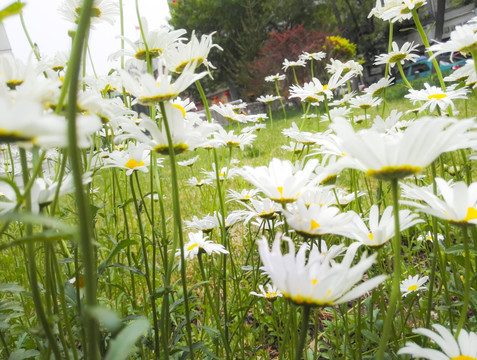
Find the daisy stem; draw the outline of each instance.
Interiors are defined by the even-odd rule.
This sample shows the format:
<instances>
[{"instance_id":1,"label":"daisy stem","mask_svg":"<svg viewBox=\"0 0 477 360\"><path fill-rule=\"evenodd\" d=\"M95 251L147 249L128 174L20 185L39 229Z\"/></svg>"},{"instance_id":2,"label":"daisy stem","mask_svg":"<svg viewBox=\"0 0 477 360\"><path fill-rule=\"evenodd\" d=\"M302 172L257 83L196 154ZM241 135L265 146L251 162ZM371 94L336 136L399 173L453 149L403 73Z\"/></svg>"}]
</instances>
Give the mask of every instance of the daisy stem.
<instances>
[{"instance_id":1,"label":"daisy stem","mask_svg":"<svg viewBox=\"0 0 477 360\"><path fill-rule=\"evenodd\" d=\"M171 171L171 179L173 203L174 222L179 241L181 263L182 265L180 270L181 274L181 279L183 291L184 301L186 328L186 336L189 349L189 359L194 360L194 352L192 338L192 332L190 316L188 293L185 266L184 241L182 225L182 218L181 214L179 193L178 180L174 148L170 128L166 114L164 103L160 102L159 104L167 137L169 150L169 156Z\"/></svg>"},{"instance_id":2,"label":"daisy stem","mask_svg":"<svg viewBox=\"0 0 477 360\"><path fill-rule=\"evenodd\" d=\"M395 233L392 246L393 250L393 266L394 268L392 278L392 284L391 293L388 305L388 309L384 321L383 330L380 341L378 351L376 355L376 360L384 360L384 352L388 346L387 342L391 331L392 325L395 315L396 306L400 296L401 261L401 241L399 217L398 179L394 177L391 181L395 227Z\"/></svg>"},{"instance_id":3,"label":"daisy stem","mask_svg":"<svg viewBox=\"0 0 477 360\"><path fill-rule=\"evenodd\" d=\"M27 264L29 283L30 281L31 294L35 308L37 317L42 326L49 343L56 359L61 359L60 351L59 350L57 340L51 331L52 327L49 323L44 311L42 303L40 291L37 280L37 272L36 261L35 246L35 242L27 242ZM19 148L20 159L21 163L23 182L24 184L28 183L28 166L26 152L23 148ZM29 192L25 197L26 210L31 213L31 196ZM26 235L30 237L33 233L33 226L30 224L26 224Z\"/></svg>"},{"instance_id":4,"label":"daisy stem","mask_svg":"<svg viewBox=\"0 0 477 360\"><path fill-rule=\"evenodd\" d=\"M147 247L141 213L132 178L132 175L130 178L130 186L137 217L138 224L141 242L143 261L145 268L145 277L147 289L149 293L149 298L151 301L151 307L153 320L154 334L154 349L156 358L160 357L159 356L159 327L157 319L157 310L155 305L155 301L154 292L149 269L149 263L147 253ZM137 171L135 171L134 174L135 179L139 192L140 190L140 183ZM154 263L152 263L152 269L155 269Z\"/></svg>"},{"instance_id":5,"label":"daisy stem","mask_svg":"<svg viewBox=\"0 0 477 360\"><path fill-rule=\"evenodd\" d=\"M429 49L430 45L427 36L423 28L418 15L417 13L417 9L413 9L412 12L413 19L415 23L417 29L419 33L425 47ZM441 87L444 92L446 91L446 87L443 78L439 65L435 57L434 59L433 57L432 61L434 68L439 79L439 82ZM433 55L432 51L428 51L428 53L430 57Z\"/></svg>"},{"instance_id":6,"label":"daisy stem","mask_svg":"<svg viewBox=\"0 0 477 360\"><path fill-rule=\"evenodd\" d=\"M437 218L433 216L432 219L432 224L433 242L432 240L433 248L433 256L431 264L431 271L429 279L428 302L427 306L426 323L426 328L429 328L431 316L433 295L433 288L435 280L435 274L439 248L439 243L437 239L438 235L438 229ZM432 178L433 182L433 191L437 196L437 185L435 181L436 175L436 166L434 161L431 165Z\"/></svg>"},{"instance_id":7,"label":"daisy stem","mask_svg":"<svg viewBox=\"0 0 477 360\"><path fill-rule=\"evenodd\" d=\"M206 276L202 260L202 251L199 251L198 256L198 260L199 266L201 273L202 279L204 282L204 289L209 306L212 311L217 328L221 335L223 343L226 353L226 359L230 359L231 350L228 340L225 335L224 328L221 323L218 311L218 308L214 302L212 297L210 293L208 279Z\"/></svg>"},{"instance_id":8,"label":"daisy stem","mask_svg":"<svg viewBox=\"0 0 477 360\"><path fill-rule=\"evenodd\" d=\"M474 65L476 73L477 73L477 49L475 49L471 51L472 60L473 58L474 60Z\"/></svg>"},{"instance_id":9,"label":"daisy stem","mask_svg":"<svg viewBox=\"0 0 477 360\"><path fill-rule=\"evenodd\" d=\"M40 61L40 55L39 55L37 46L34 44L30 37L24 21L23 12L22 10L19 14L20 20L24 33L33 52L37 60ZM18 0L18 3L22 3L20 2L22 1Z\"/></svg>"},{"instance_id":10,"label":"daisy stem","mask_svg":"<svg viewBox=\"0 0 477 360\"><path fill-rule=\"evenodd\" d=\"M268 103L268 107L270 120L270 124L272 129L273 129L273 121L272 112L271 103Z\"/></svg>"},{"instance_id":11,"label":"daisy stem","mask_svg":"<svg viewBox=\"0 0 477 360\"><path fill-rule=\"evenodd\" d=\"M137 18L140 30L142 40L144 44L147 68L147 72L151 74L152 76L153 72L152 65L148 46L141 19L139 8L138 0L135 1Z\"/></svg>"},{"instance_id":12,"label":"daisy stem","mask_svg":"<svg viewBox=\"0 0 477 360\"><path fill-rule=\"evenodd\" d=\"M96 264L96 258L92 226L93 222L91 216L88 198L84 191L82 181L82 165L81 156L77 144L77 131L76 122L78 78L81 64L81 54L84 49L90 22L91 12L93 4L93 0L85 0L81 9L77 30L73 40L72 49L67 70L65 77L70 79L68 86L68 103L66 117L68 121L68 140L72 174L75 187L75 195L78 213L79 245L82 255L85 279L85 289L86 307L93 307L97 305L96 292L97 273ZM99 359L99 326L95 319L90 315L86 315L85 322L86 331L88 342L87 351L84 357L93 360Z\"/></svg>"},{"instance_id":13,"label":"daisy stem","mask_svg":"<svg viewBox=\"0 0 477 360\"><path fill-rule=\"evenodd\" d=\"M327 96L328 95L324 94L324 99L325 109L327 113L328 118L330 123L332 122L329 109Z\"/></svg>"},{"instance_id":14,"label":"daisy stem","mask_svg":"<svg viewBox=\"0 0 477 360\"><path fill-rule=\"evenodd\" d=\"M302 357L306 339L308 327L311 308L312 307L308 305L304 305L303 308L303 312L302 316L300 329L298 343L296 350L295 360L300 360L304 357Z\"/></svg>"},{"instance_id":15,"label":"daisy stem","mask_svg":"<svg viewBox=\"0 0 477 360\"><path fill-rule=\"evenodd\" d=\"M279 100L281 105L284 117L285 122L286 124L287 120L286 110L281 96L280 93L278 85L278 80L275 80L275 87L277 95L278 97L279 95Z\"/></svg>"},{"instance_id":16,"label":"daisy stem","mask_svg":"<svg viewBox=\"0 0 477 360\"><path fill-rule=\"evenodd\" d=\"M458 322L456 330L456 336L457 338L467 318L467 311L469 306L470 294L470 287L472 278L471 271L470 254L468 232L468 225L463 225L462 228L463 239L464 251L465 270L464 279L464 295L459 322Z\"/></svg>"},{"instance_id":17,"label":"daisy stem","mask_svg":"<svg viewBox=\"0 0 477 360\"><path fill-rule=\"evenodd\" d=\"M397 65L402 78L405 84L409 89L413 89L412 85L410 84L405 75L401 64L400 62L397 62Z\"/></svg>"}]
</instances>

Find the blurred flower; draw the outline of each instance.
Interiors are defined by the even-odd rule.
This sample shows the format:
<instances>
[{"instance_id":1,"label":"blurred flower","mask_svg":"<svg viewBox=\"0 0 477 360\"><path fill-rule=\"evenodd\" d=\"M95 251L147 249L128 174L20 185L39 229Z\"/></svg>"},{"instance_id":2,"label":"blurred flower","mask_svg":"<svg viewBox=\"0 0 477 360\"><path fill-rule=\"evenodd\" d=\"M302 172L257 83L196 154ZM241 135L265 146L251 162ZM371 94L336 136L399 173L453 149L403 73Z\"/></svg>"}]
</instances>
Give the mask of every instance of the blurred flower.
<instances>
[{"instance_id":1,"label":"blurred flower","mask_svg":"<svg viewBox=\"0 0 477 360\"><path fill-rule=\"evenodd\" d=\"M373 65L389 64L389 74L396 63L402 64L406 61L415 62L419 57L419 55L413 52L417 51L418 45L416 45L412 42L406 42L399 48L396 42L392 41L392 51L386 54L383 54L376 56L376 60Z\"/></svg>"},{"instance_id":2,"label":"blurred flower","mask_svg":"<svg viewBox=\"0 0 477 360\"><path fill-rule=\"evenodd\" d=\"M432 59L444 53L449 53L459 52L465 55L470 54L472 51L477 50L477 34L475 31L475 25L465 24L461 26L457 25L450 35L450 39L444 43L439 43L432 45L428 48L428 51L434 54L429 58Z\"/></svg>"},{"instance_id":3,"label":"blurred flower","mask_svg":"<svg viewBox=\"0 0 477 360\"><path fill-rule=\"evenodd\" d=\"M137 98L139 103L143 105L155 105L160 102L174 99L192 84L206 75L208 73L204 72L198 74L194 73L195 67L195 62L187 64L179 76L173 81L166 69L163 62L159 62L157 78L149 73L136 73L134 77L124 71L120 71L121 79L122 77L124 88Z\"/></svg>"},{"instance_id":4,"label":"blurred flower","mask_svg":"<svg viewBox=\"0 0 477 360\"><path fill-rule=\"evenodd\" d=\"M435 195L429 187L418 187L414 185L407 185L406 191L404 196L413 200L423 201L424 204L413 201L402 201L402 203L418 208L418 210L456 224L477 224L477 181L469 185L462 181L451 184L440 178L435 179L439 196Z\"/></svg>"},{"instance_id":5,"label":"blurred flower","mask_svg":"<svg viewBox=\"0 0 477 360\"><path fill-rule=\"evenodd\" d=\"M259 189L271 199L280 203L286 203L295 201L301 192L311 183L313 171L318 164L317 160L313 159L307 162L303 167L299 166L294 166L290 161L274 158L269 164L269 166L262 166L253 168L249 166L243 167L239 174Z\"/></svg>"},{"instance_id":6,"label":"blurred flower","mask_svg":"<svg viewBox=\"0 0 477 360\"><path fill-rule=\"evenodd\" d=\"M285 72L288 68L299 67L305 67L306 65L306 64L305 60L301 59L300 59L296 61L289 61L288 59L284 59L282 68Z\"/></svg>"},{"instance_id":7,"label":"blurred flower","mask_svg":"<svg viewBox=\"0 0 477 360\"><path fill-rule=\"evenodd\" d=\"M469 130L476 128L473 119L456 120L444 117L425 117L414 122L402 132L383 134L371 129L366 129L355 132L347 120L338 118L330 125L337 135L338 146L345 155L341 159L347 167L356 168L366 172L370 176L380 179L387 180L394 178L401 178L418 173L427 166L442 153L468 147L475 142L474 135Z\"/></svg>"},{"instance_id":8,"label":"blurred flower","mask_svg":"<svg viewBox=\"0 0 477 360\"><path fill-rule=\"evenodd\" d=\"M146 173L150 170L148 168L150 164L149 151L146 144L140 144L135 145L131 142L126 150L116 150L110 153L107 159L105 159L105 163L104 168L113 167L121 168L126 169L126 174L127 176L131 175L134 171L141 171Z\"/></svg>"},{"instance_id":9,"label":"blurred flower","mask_svg":"<svg viewBox=\"0 0 477 360\"><path fill-rule=\"evenodd\" d=\"M119 7L117 3L111 0L94 0L93 5L91 12L91 20L92 28L94 24L102 22L106 22L113 25L115 21L115 17L119 15ZM58 8L58 12L67 20L76 24L78 23L82 7L82 0L64 0Z\"/></svg>"},{"instance_id":10,"label":"blurred flower","mask_svg":"<svg viewBox=\"0 0 477 360\"><path fill-rule=\"evenodd\" d=\"M477 334L473 332L468 332L462 328L456 341L455 337L450 330L438 324L434 324L433 327L436 331L436 332L423 328L414 329L412 333L425 336L434 341L442 350L442 352L434 349L421 347L421 346L411 342L406 342L406 345L398 351L398 355L410 355L417 358L421 358L431 360L471 360L477 358L477 348L475 345L477 342Z\"/></svg>"},{"instance_id":11,"label":"blurred flower","mask_svg":"<svg viewBox=\"0 0 477 360\"><path fill-rule=\"evenodd\" d=\"M326 53L319 51L321 52L316 52L312 53L304 52L303 53L299 55L299 60L314 60L319 61L325 58L326 57Z\"/></svg>"},{"instance_id":12,"label":"blurred flower","mask_svg":"<svg viewBox=\"0 0 477 360\"><path fill-rule=\"evenodd\" d=\"M347 250L341 263L332 263L327 255L323 257L317 247L313 245L310 250L307 244L302 244L295 255L295 246L290 238L282 237L288 244L288 254L282 254L281 247L282 238L280 233L274 240L271 251L265 237L258 241L259 251L265 273L270 277L273 283L282 293L284 297L299 305L324 306L345 303L363 295L384 281L385 276L381 275L355 286L362 278L364 274L375 262L376 254L369 257L364 257L354 266L350 266L356 255L357 245L351 245Z\"/></svg>"},{"instance_id":13,"label":"blurred flower","mask_svg":"<svg viewBox=\"0 0 477 360\"><path fill-rule=\"evenodd\" d=\"M378 82L372 84L368 87L364 89L364 92L373 96L379 96L383 93L385 89L391 86L395 78L391 77L383 77L385 78L381 78Z\"/></svg>"},{"instance_id":14,"label":"blurred flower","mask_svg":"<svg viewBox=\"0 0 477 360\"><path fill-rule=\"evenodd\" d=\"M286 79L286 75L277 73L278 74L266 76L265 79L266 82L270 82L281 81Z\"/></svg>"},{"instance_id":15,"label":"blurred flower","mask_svg":"<svg viewBox=\"0 0 477 360\"><path fill-rule=\"evenodd\" d=\"M185 29L172 30L165 26L158 29L150 30L149 29L147 18L141 17L142 29L148 48L150 59L160 56L176 45L182 40L185 40L181 36L187 33ZM119 37L123 40L130 46L132 50L120 50L110 55L109 58L113 60L122 56L132 56L139 60L146 61L146 48L141 35L138 41L133 41L125 37Z\"/></svg>"},{"instance_id":16,"label":"blurred flower","mask_svg":"<svg viewBox=\"0 0 477 360\"><path fill-rule=\"evenodd\" d=\"M251 290L250 294L258 297L262 297L272 301L276 299L277 297L281 297L283 296L279 290L275 287L270 284L266 284L267 290L265 290L263 285L259 285L259 289L260 291L259 293L252 291Z\"/></svg>"},{"instance_id":17,"label":"blurred flower","mask_svg":"<svg viewBox=\"0 0 477 360\"><path fill-rule=\"evenodd\" d=\"M326 64L326 69L329 73L334 74L338 72L341 73L345 74L349 72L350 73L354 76L358 76L363 74L363 66L356 61L352 60L347 61L344 63L337 59L330 59L330 64Z\"/></svg>"},{"instance_id":18,"label":"blurred flower","mask_svg":"<svg viewBox=\"0 0 477 360\"><path fill-rule=\"evenodd\" d=\"M393 206L387 206L380 218L378 205L372 205L369 214L368 227L360 216L354 217L352 222L347 225L345 230L349 232L346 236L352 239L356 240L365 245L371 247L378 247L385 244L395 236L395 226L394 221ZM418 223L422 223L424 221L418 218L418 214L414 214L405 208L404 210L399 210L400 228L400 232Z\"/></svg>"},{"instance_id":19,"label":"blurred flower","mask_svg":"<svg viewBox=\"0 0 477 360\"><path fill-rule=\"evenodd\" d=\"M332 206L320 205L313 203L306 205L303 199L299 198L294 204L289 204L283 212L287 220L288 225L298 233L306 238L315 238L325 234L331 234L344 235L347 233L344 230L346 226L356 214L354 212L346 213L341 213L338 207Z\"/></svg>"},{"instance_id":20,"label":"blurred flower","mask_svg":"<svg viewBox=\"0 0 477 360\"><path fill-rule=\"evenodd\" d=\"M425 276L421 278L417 275L413 276L409 275L407 279L403 280L400 285L400 289L403 297L405 297L410 294L416 292L420 290L424 290L428 289L423 285L429 280L428 276Z\"/></svg>"},{"instance_id":21,"label":"blurred flower","mask_svg":"<svg viewBox=\"0 0 477 360\"><path fill-rule=\"evenodd\" d=\"M257 101L262 102L266 104L269 104L275 101L280 99L282 97L278 96L270 95L264 95L266 96L261 96L257 98Z\"/></svg>"},{"instance_id":22,"label":"blurred flower","mask_svg":"<svg viewBox=\"0 0 477 360\"><path fill-rule=\"evenodd\" d=\"M350 107L353 108L358 108L364 110L366 110L376 106L380 105L383 100L382 98L374 97L372 95L368 94L363 94L365 95L358 96L349 100Z\"/></svg>"}]
</instances>

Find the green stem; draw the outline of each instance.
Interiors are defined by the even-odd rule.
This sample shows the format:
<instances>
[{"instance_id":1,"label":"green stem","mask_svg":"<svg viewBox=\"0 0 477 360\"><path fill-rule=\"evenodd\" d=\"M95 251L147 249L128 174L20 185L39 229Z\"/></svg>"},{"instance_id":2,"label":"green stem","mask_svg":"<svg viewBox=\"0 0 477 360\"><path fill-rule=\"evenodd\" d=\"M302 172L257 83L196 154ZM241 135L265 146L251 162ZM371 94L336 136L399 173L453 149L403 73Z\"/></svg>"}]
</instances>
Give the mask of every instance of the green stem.
<instances>
[{"instance_id":1,"label":"green stem","mask_svg":"<svg viewBox=\"0 0 477 360\"><path fill-rule=\"evenodd\" d=\"M470 287L472 280L472 272L470 259L471 253L470 255L469 240L467 230L468 225L463 225L462 228L463 239L464 251L465 270L464 279L464 295L459 322L458 322L456 330L456 336L458 336L465 323L467 319L467 311L469 307L470 295Z\"/></svg>"},{"instance_id":2,"label":"green stem","mask_svg":"<svg viewBox=\"0 0 477 360\"><path fill-rule=\"evenodd\" d=\"M230 359L231 352L230 345L226 336L219 317L218 308L213 300L212 296L211 296L209 288L208 283L204 283L204 290L215 320L217 328L221 335L223 343L226 353L226 359ZM202 253L203 252L199 251L198 256L198 261L201 273L202 279L205 282L209 280L206 276L202 260Z\"/></svg>"},{"instance_id":3,"label":"green stem","mask_svg":"<svg viewBox=\"0 0 477 360\"><path fill-rule=\"evenodd\" d=\"M301 360L303 357L303 350L304 350L307 333L308 327L311 308L310 306L306 305L303 306L303 311L300 329L298 343L296 350L295 360Z\"/></svg>"},{"instance_id":4,"label":"green stem","mask_svg":"<svg viewBox=\"0 0 477 360\"><path fill-rule=\"evenodd\" d=\"M184 240L182 224L182 219L180 205L179 191L177 171L173 142L169 124L166 114L164 103L160 102L159 104L161 111L164 129L165 129L167 137L169 150L169 156L171 171L171 179L173 203L174 223L178 236L179 241L181 264L181 279L183 291L185 312L186 328L187 332L186 336L189 349L189 358L192 360L194 359L192 336L192 331L190 318L190 314L186 275L185 270L186 266L184 251Z\"/></svg>"},{"instance_id":5,"label":"green stem","mask_svg":"<svg viewBox=\"0 0 477 360\"><path fill-rule=\"evenodd\" d=\"M59 360L61 359L60 351L56 340L52 332L51 327L45 314L42 304L41 296L37 280L37 272L36 263L35 246L33 242L27 242L27 263L28 275L30 283L32 297L37 315L56 359ZM28 167L26 153L23 148L19 148L20 158L22 170L23 184L28 183ZM27 212L31 212L31 197L29 193L25 199ZM31 236L33 233L33 228L31 224L26 224L26 232L27 236Z\"/></svg>"},{"instance_id":6,"label":"green stem","mask_svg":"<svg viewBox=\"0 0 477 360\"><path fill-rule=\"evenodd\" d=\"M396 306L400 296L401 261L401 240L399 218L398 180L399 179L392 179L391 181L393 204L395 227L395 234L392 245L393 251L393 265L394 267L392 279L392 287L387 312L384 321L383 329L376 357L377 360L384 360L384 354L388 346L387 342L391 331L393 321L395 316Z\"/></svg>"},{"instance_id":7,"label":"green stem","mask_svg":"<svg viewBox=\"0 0 477 360\"><path fill-rule=\"evenodd\" d=\"M86 42L86 34L89 28L91 12L93 0L85 0L82 6L77 29L73 42L72 50L66 75L70 80L68 91L68 102L67 111L69 155L70 153L71 166L75 188L75 194L78 212L79 243L82 254L85 278L85 290L86 306L93 307L97 304L96 295L96 284L97 278L95 252L93 237L92 221L89 209L89 202L83 190L82 177L82 169L80 153L77 144L76 110L78 82L79 84L78 76L80 69L81 54ZM92 360L99 359L99 331L98 324L92 316L87 315L85 321L86 331L88 339L88 347L85 357Z\"/></svg>"},{"instance_id":8,"label":"green stem","mask_svg":"<svg viewBox=\"0 0 477 360\"><path fill-rule=\"evenodd\" d=\"M427 36L423 28L418 15L417 13L417 9L413 9L412 12L413 19L415 23L417 29L423 42L424 46L428 49L430 46ZM444 92L446 91L446 87L443 78L439 65L435 57L432 61L435 70L439 79L439 82L441 87ZM432 51L428 51L428 53L430 57L433 55Z\"/></svg>"},{"instance_id":9,"label":"green stem","mask_svg":"<svg viewBox=\"0 0 477 360\"><path fill-rule=\"evenodd\" d=\"M405 84L409 89L413 89L412 85L411 85L407 79L402 67L401 63L399 62L397 62L397 65L402 78Z\"/></svg>"},{"instance_id":10,"label":"green stem","mask_svg":"<svg viewBox=\"0 0 477 360\"><path fill-rule=\"evenodd\" d=\"M284 117L284 118L286 124L287 120L286 110L281 96L278 85L278 80L275 80L275 87L277 95L277 96L281 97L279 99L282 109Z\"/></svg>"},{"instance_id":11,"label":"green stem","mask_svg":"<svg viewBox=\"0 0 477 360\"><path fill-rule=\"evenodd\" d=\"M40 61L40 55L39 55L37 47L33 42L30 37L24 21L23 15L23 11L21 11L19 15L20 17L21 24L26 37L31 48L37 60ZM19 0L16 2L21 3L21 1Z\"/></svg>"}]
</instances>

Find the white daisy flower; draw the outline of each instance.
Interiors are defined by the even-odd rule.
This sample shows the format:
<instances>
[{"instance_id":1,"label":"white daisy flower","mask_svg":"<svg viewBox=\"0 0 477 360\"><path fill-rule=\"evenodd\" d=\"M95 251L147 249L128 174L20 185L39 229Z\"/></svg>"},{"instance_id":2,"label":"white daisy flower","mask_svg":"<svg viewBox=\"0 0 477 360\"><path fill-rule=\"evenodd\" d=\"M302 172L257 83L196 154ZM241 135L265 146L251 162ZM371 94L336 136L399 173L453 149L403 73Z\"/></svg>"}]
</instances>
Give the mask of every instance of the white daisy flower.
<instances>
[{"instance_id":1,"label":"white daisy flower","mask_svg":"<svg viewBox=\"0 0 477 360\"><path fill-rule=\"evenodd\" d=\"M286 79L286 75L277 73L278 74L266 76L265 79L266 82L270 82L281 81Z\"/></svg>"},{"instance_id":2,"label":"white daisy flower","mask_svg":"<svg viewBox=\"0 0 477 360\"><path fill-rule=\"evenodd\" d=\"M383 93L385 89L389 87L393 84L394 78L392 77L383 77L385 78L381 78L378 82L372 84L368 87L364 89L364 92L373 96L379 96Z\"/></svg>"},{"instance_id":3,"label":"white daisy flower","mask_svg":"<svg viewBox=\"0 0 477 360\"><path fill-rule=\"evenodd\" d=\"M405 42L400 49L396 42L392 42L392 51L386 54L377 55L375 60L374 65L389 64L389 73L391 73L391 70L397 62L398 63L403 64L405 61L414 62L418 59L420 55L412 52L417 51L418 45L414 45L414 42Z\"/></svg>"},{"instance_id":4,"label":"white daisy flower","mask_svg":"<svg viewBox=\"0 0 477 360\"><path fill-rule=\"evenodd\" d=\"M331 263L329 256L322 257L316 245L311 248L306 244L302 245L295 255L295 244L288 238L283 238L288 244L289 253L282 255L281 246L282 239L280 233L274 240L271 251L265 238L258 241L260 257L264 265L262 268L271 279L273 283L282 293L284 297L300 305L320 306L333 305L347 302L363 295L381 283L386 277L381 275L355 286L375 261L376 253L369 257L364 257L354 266L350 265L355 257L357 246L352 244L346 252L341 263Z\"/></svg>"},{"instance_id":5,"label":"white daisy flower","mask_svg":"<svg viewBox=\"0 0 477 360\"><path fill-rule=\"evenodd\" d=\"M475 26L468 24L463 24L465 25L455 27L455 30L451 31L450 38L446 43L439 43L432 45L427 49L434 54L429 58L432 59L441 54L445 53L449 53L459 52L465 55L470 54L472 51L477 50L477 34L475 31Z\"/></svg>"},{"instance_id":6,"label":"white daisy flower","mask_svg":"<svg viewBox=\"0 0 477 360\"><path fill-rule=\"evenodd\" d=\"M267 104L270 104L277 100L278 100L282 97L278 96L270 95L266 95L264 96L259 96L257 99L257 101Z\"/></svg>"},{"instance_id":7,"label":"white daisy flower","mask_svg":"<svg viewBox=\"0 0 477 360\"><path fill-rule=\"evenodd\" d=\"M428 108L430 112L434 111L437 106L442 111L446 110L450 107L453 111L455 108L453 100L460 99L467 99L467 89L463 88L455 90L456 85L448 87L446 91L444 91L439 87L431 86L427 83L424 83L425 89L419 90L410 89L408 94L404 96L411 100L413 104L423 101L424 103L419 107L419 112L421 112Z\"/></svg>"},{"instance_id":8,"label":"white daisy flower","mask_svg":"<svg viewBox=\"0 0 477 360\"><path fill-rule=\"evenodd\" d=\"M398 351L398 355L410 355L416 358L419 358L431 360L470 360L477 359L477 348L475 345L477 342L477 334L473 332L468 332L462 328L456 341L455 337L450 330L438 324L434 324L433 327L436 331L436 332L423 328L414 329L412 333L425 336L434 341L442 350L442 351L429 348L424 348L412 342L406 342L406 345Z\"/></svg>"},{"instance_id":9,"label":"white daisy flower","mask_svg":"<svg viewBox=\"0 0 477 360\"><path fill-rule=\"evenodd\" d=\"M247 166L241 168L240 175L259 189L271 199L280 203L286 203L295 201L299 195L307 186L311 184L313 171L319 162L314 159L307 162L303 167L299 166L294 166L290 161L274 158L269 164L269 166L262 166L254 168Z\"/></svg>"},{"instance_id":10,"label":"white daisy flower","mask_svg":"<svg viewBox=\"0 0 477 360\"><path fill-rule=\"evenodd\" d=\"M288 68L299 67L305 67L306 65L306 61L302 59L300 59L296 61L290 61L287 59L286 59L283 61L282 68L285 72Z\"/></svg>"},{"instance_id":11,"label":"white daisy flower","mask_svg":"<svg viewBox=\"0 0 477 360\"><path fill-rule=\"evenodd\" d=\"M94 0L92 9L91 14L91 24L93 29L94 24L102 22L106 22L113 26L116 17L119 15L119 7L117 3L111 0ZM64 0L58 8L58 11L66 20L76 24L79 20L79 16L81 12L82 0Z\"/></svg>"},{"instance_id":12,"label":"white daisy flower","mask_svg":"<svg viewBox=\"0 0 477 360\"><path fill-rule=\"evenodd\" d=\"M475 129L475 123L473 119L466 119L457 120L445 117L424 117L413 123L402 132L383 134L371 129L366 129L356 132L346 119L336 119L330 126L335 131L338 148L345 154L341 159L347 167L356 168L366 172L370 176L380 179L389 180L393 178L401 178L418 173L438 157L441 153L471 146L475 141L473 134L468 130Z\"/></svg>"},{"instance_id":13,"label":"white daisy flower","mask_svg":"<svg viewBox=\"0 0 477 360\"><path fill-rule=\"evenodd\" d=\"M104 164L104 168L111 167L115 167L125 169L127 176L131 175L134 171L139 171L147 173L149 171L150 159L149 154L150 152L146 144L140 144L135 145L131 142L126 150L116 150L108 154L109 156L105 159Z\"/></svg>"},{"instance_id":14,"label":"white daisy flower","mask_svg":"<svg viewBox=\"0 0 477 360\"><path fill-rule=\"evenodd\" d=\"M259 293L252 291L251 290L250 294L258 297L262 297L272 301L276 299L277 297L281 297L283 296L279 290L277 288L270 284L266 284L266 291L263 285L259 285Z\"/></svg>"},{"instance_id":15,"label":"white daisy flower","mask_svg":"<svg viewBox=\"0 0 477 360\"><path fill-rule=\"evenodd\" d=\"M367 110L373 107L380 105L383 100L382 98L374 97L370 94L363 94L365 95L358 96L349 100L350 107L365 110Z\"/></svg>"},{"instance_id":16,"label":"white daisy flower","mask_svg":"<svg viewBox=\"0 0 477 360\"><path fill-rule=\"evenodd\" d=\"M348 231L347 237L356 240L365 245L371 247L378 247L385 244L395 236L395 226L394 221L393 206L388 206L384 211L381 217L379 214L379 207L376 205L372 205L369 214L368 227L360 216L353 217L353 221L346 226L346 231ZM414 214L405 208L404 210L399 210L400 228L400 232L413 226L418 223L422 223L424 221L418 218L418 214Z\"/></svg>"},{"instance_id":17,"label":"white daisy flower","mask_svg":"<svg viewBox=\"0 0 477 360\"><path fill-rule=\"evenodd\" d=\"M222 253L223 254L229 254L229 252L225 249L223 245L215 243L208 239L208 237L203 235L202 231L195 233L188 233L189 240L184 246L184 255L185 259L191 260L199 254L199 252L204 252L209 255ZM177 248L175 256L180 256L181 250Z\"/></svg>"},{"instance_id":18,"label":"white daisy flower","mask_svg":"<svg viewBox=\"0 0 477 360\"><path fill-rule=\"evenodd\" d=\"M402 201L403 204L409 205L417 208L418 210L456 224L477 224L477 182L468 185L464 182L449 183L440 178L435 178L439 196L435 195L429 187L418 187L411 184L407 185L406 193L402 195L413 200L423 201L423 203L412 201Z\"/></svg>"},{"instance_id":19,"label":"white daisy flower","mask_svg":"<svg viewBox=\"0 0 477 360\"><path fill-rule=\"evenodd\" d=\"M427 288L426 286L422 286L429 280L428 276L420 277L417 275L413 276L409 275L407 279L403 280L400 285L400 290L402 294L403 298L410 294L422 290L426 290Z\"/></svg>"}]
</instances>

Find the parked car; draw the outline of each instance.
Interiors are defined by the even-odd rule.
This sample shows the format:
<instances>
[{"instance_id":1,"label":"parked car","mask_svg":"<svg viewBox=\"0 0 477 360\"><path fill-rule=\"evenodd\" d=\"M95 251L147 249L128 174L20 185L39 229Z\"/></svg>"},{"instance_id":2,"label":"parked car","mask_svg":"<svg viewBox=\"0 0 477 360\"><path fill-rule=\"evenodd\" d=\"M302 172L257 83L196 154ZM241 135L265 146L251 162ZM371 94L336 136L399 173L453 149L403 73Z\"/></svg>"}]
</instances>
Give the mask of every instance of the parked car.
<instances>
[{"instance_id":1,"label":"parked car","mask_svg":"<svg viewBox=\"0 0 477 360\"><path fill-rule=\"evenodd\" d=\"M411 80L424 77L431 75L433 66L431 61L424 57L423 57L414 62L403 66L403 71L407 79ZM451 59L449 54L444 54L438 57L439 66L442 72L448 72L452 71L466 64L467 58L463 57L460 53L454 53ZM396 68L394 76L396 80L396 84L403 82L401 75Z\"/></svg>"}]
</instances>

